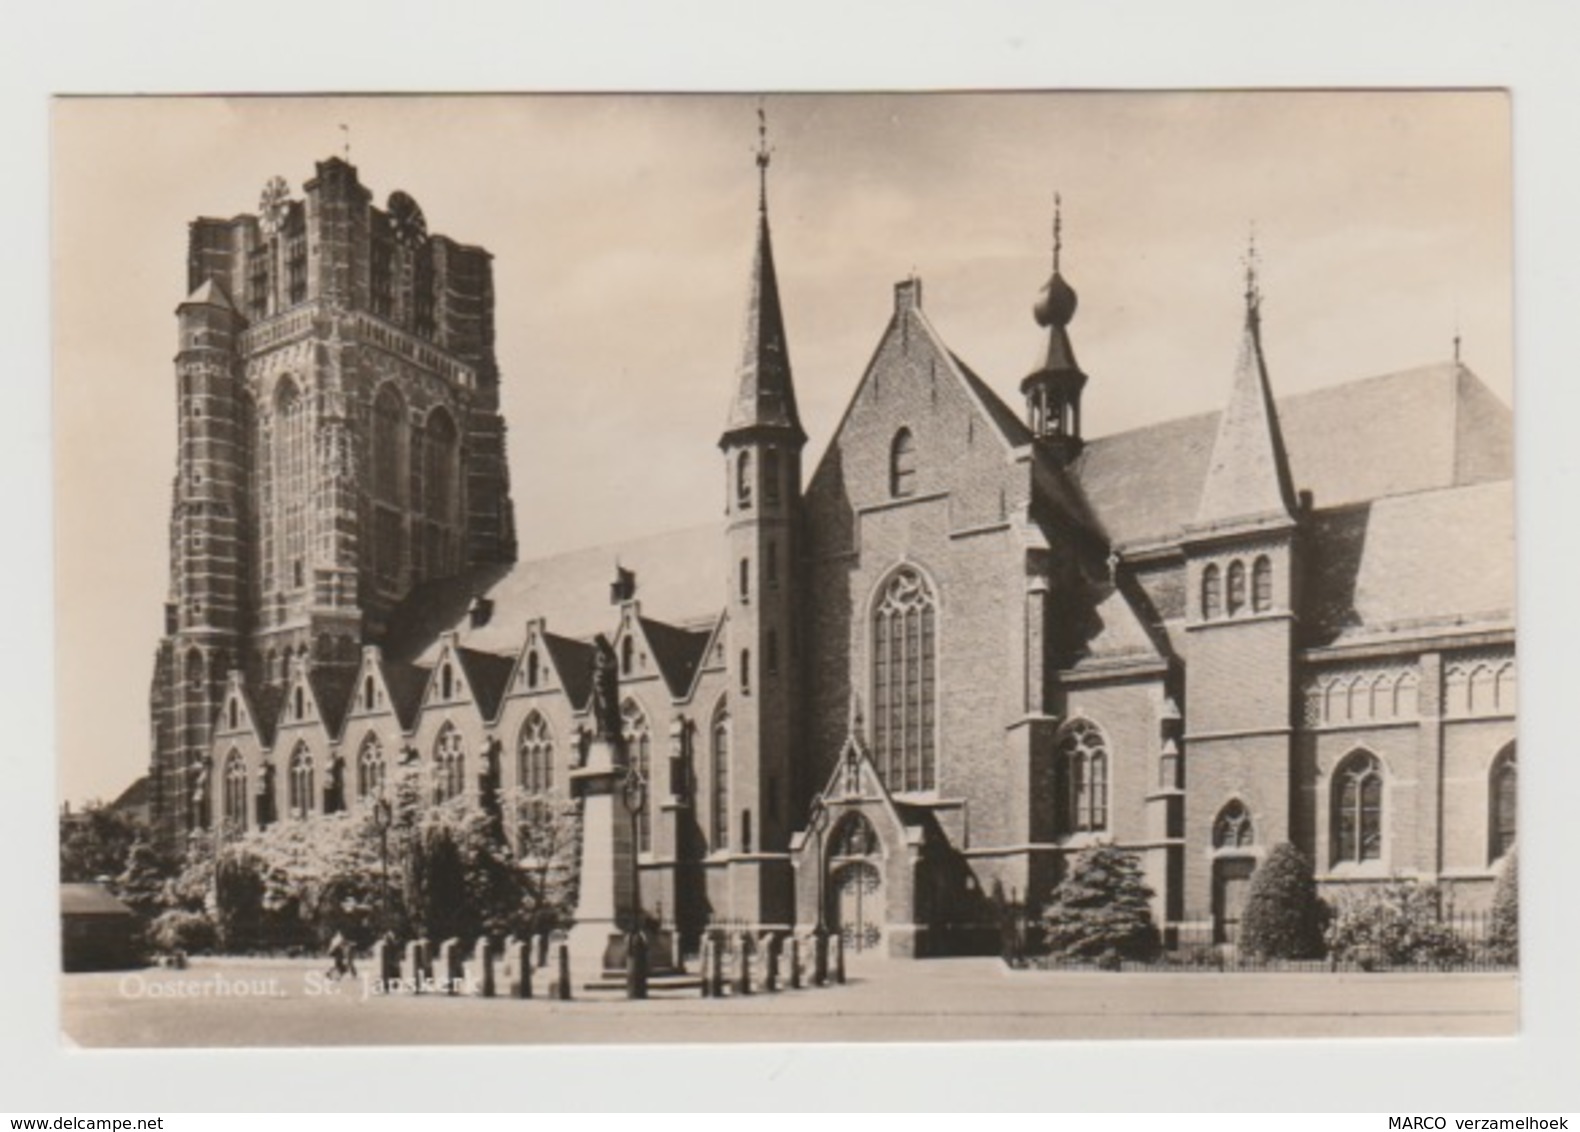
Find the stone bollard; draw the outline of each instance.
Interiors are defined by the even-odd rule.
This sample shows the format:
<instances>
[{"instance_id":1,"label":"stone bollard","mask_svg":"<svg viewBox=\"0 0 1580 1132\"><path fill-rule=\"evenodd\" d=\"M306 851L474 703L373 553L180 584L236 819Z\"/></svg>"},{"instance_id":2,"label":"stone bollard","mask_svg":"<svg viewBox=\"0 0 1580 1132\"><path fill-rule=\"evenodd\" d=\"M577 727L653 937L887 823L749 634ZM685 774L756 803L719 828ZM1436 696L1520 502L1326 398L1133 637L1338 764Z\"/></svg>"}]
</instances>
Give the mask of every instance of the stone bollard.
<instances>
[{"instance_id":1,"label":"stone bollard","mask_svg":"<svg viewBox=\"0 0 1580 1132\"><path fill-rule=\"evenodd\" d=\"M845 950L843 932L836 932L833 936L834 957L833 966L833 977L836 984L842 985L846 983Z\"/></svg>"},{"instance_id":2,"label":"stone bollard","mask_svg":"<svg viewBox=\"0 0 1580 1132\"><path fill-rule=\"evenodd\" d=\"M506 976L506 993L510 998L527 999L532 998L533 961L533 945L529 942L512 939L505 944L504 960Z\"/></svg>"},{"instance_id":3,"label":"stone bollard","mask_svg":"<svg viewBox=\"0 0 1580 1132\"><path fill-rule=\"evenodd\" d=\"M754 947L751 935L743 931L736 936L737 947L735 976L732 985L733 994L747 996L753 994L753 974L752 967Z\"/></svg>"},{"instance_id":4,"label":"stone bollard","mask_svg":"<svg viewBox=\"0 0 1580 1132\"><path fill-rule=\"evenodd\" d=\"M425 994L431 989L430 982L432 977L431 964L427 950L427 940L411 940L406 946L403 973L410 983L405 989L414 994Z\"/></svg>"},{"instance_id":5,"label":"stone bollard","mask_svg":"<svg viewBox=\"0 0 1580 1132\"><path fill-rule=\"evenodd\" d=\"M462 950L459 940L453 937L442 942L440 946L438 960L439 976L443 983L444 994L452 995L457 994L464 976Z\"/></svg>"},{"instance_id":6,"label":"stone bollard","mask_svg":"<svg viewBox=\"0 0 1580 1132\"><path fill-rule=\"evenodd\" d=\"M562 942L556 946L557 976L555 986L555 997L562 1001L570 1001L572 997L571 974L568 943Z\"/></svg>"},{"instance_id":7,"label":"stone bollard","mask_svg":"<svg viewBox=\"0 0 1580 1132\"><path fill-rule=\"evenodd\" d=\"M767 938L764 948L765 967L763 981L763 985L765 993L774 993L780 989L779 963L780 953L780 939L776 936L771 935Z\"/></svg>"},{"instance_id":8,"label":"stone bollard","mask_svg":"<svg viewBox=\"0 0 1580 1132\"><path fill-rule=\"evenodd\" d=\"M468 988L474 996L487 998L496 997L496 985L494 955L490 940L485 936L480 938L475 945L473 957L474 967L474 977Z\"/></svg>"},{"instance_id":9,"label":"stone bollard","mask_svg":"<svg viewBox=\"0 0 1580 1132\"><path fill-rule=\"evenodd\" d=\"M380 939L375 942L372 949L372 964L378 984L379 993L389 993L395 984L395 980L390 978L388 971L392 957L390 953L393 946L388 940Z\"/></svg>"},{"instance_id":10,"label":"stone bollard","mask_svg":"<svg viewBox=\"0 0 1580 1132\"><path fill-rule=\"evenodd\" d=\"M814 931L812 939L813 951L813 985L820 987L826 986L829 981L829 937L825 928L820 928Z\"/></svg>"},{"instance_id":11,"label":"stone bollard","mask_svg":"<svg viewBox=\"0 0 1580 1132\"><path fill-rule=\"evenodd\" d=\"M626 977L626 994L628 999L644 999L648 998L649 947L646 935L641 931L634 931L627 938Z\"/></svg>"},{"instance_id":12,"label":"stone bollard","mask_svg":"<svg viewBox=\"0 0 1580 1132\"><path fill-rule=\"evenodd\" d=\"M723 997L725 992L725 956L726 950L724 936L710 940L709 964L706 974L711 990L711 997Z\"/></svg>"},{"instance_id":13,"label":"stone bollard","mask_svg":"<svg viewBox=\"0 0 1580 1132\"><path fill-rule=\"evenodd\" d=\"M714 997L711 982L713 942L710 937L704 936L702 940L698 961L701 985L701 995L705 998Z\"/></svg>"},{"instance_id":14,"label":"stone bollard","mask_svg":"<svg viewBox=\"0 0 1580 1132\"><path fill-rule=\"evenodd\" d=\"M800 939L792 933L788 938L789 962L788 985L790 989L801 989L803 976L802 969L802 957Z\"/></svg>"}]
</instances>

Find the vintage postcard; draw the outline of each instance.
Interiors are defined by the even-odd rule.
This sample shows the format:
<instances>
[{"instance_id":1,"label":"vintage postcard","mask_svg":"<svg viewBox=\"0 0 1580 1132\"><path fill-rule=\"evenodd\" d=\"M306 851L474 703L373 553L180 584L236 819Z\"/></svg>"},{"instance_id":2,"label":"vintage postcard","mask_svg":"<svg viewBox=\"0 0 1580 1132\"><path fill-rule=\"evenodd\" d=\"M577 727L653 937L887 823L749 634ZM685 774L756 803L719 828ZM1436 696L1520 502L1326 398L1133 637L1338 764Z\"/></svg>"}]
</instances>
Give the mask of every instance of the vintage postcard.
<instances>
[{"instance_id":1,"label":"vintage postcard","mask_svg":"<svg viewBox=\"0 0 1580 1132\"><path fill-rule=\"evenodd\" d=\"M1234 1037L1494 1036L1519 1029L1510 104L1501 91L62 98L52 107L62 1036L78 1046L162 1047Z\"/></svg>"}]
</instances>

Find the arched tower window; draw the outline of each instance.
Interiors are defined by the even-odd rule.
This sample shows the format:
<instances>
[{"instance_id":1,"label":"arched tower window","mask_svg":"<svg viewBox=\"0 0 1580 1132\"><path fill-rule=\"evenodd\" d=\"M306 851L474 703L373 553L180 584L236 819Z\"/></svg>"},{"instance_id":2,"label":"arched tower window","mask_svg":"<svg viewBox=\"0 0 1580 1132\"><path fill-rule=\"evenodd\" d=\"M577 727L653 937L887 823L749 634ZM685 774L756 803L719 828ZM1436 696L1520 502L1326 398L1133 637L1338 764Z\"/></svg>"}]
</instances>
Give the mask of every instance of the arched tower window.
<instances>
[{"instance_id":1,"label":"arched tower window","mask_svg":"<svg viewBox=\"0 0 1580 1132\"><path fill-rule=\"evenodd\" d=\"M748 558L743 558L739 560L738 577L739 600L743 603L750 602L750 563Z\"/></svg>"},{"instance_id":2,"label":"arched tower window","mask_svg":"<svg viewBox=\"0 0 1580 1132\"><path fill-rule=\"evenodd\" d=\"M434 749L434 803L442 803L462 795L465 790L465 753L464 742L460 731L447 721L440 730Z\"/></svg>"},{"instance_id":3,"label":"arched tower window","mask_svg":"<svg viewBox=\"0 0 1580 1132\"><path fill-rule=\"evenodd\" d=\"M314 775L314 760L305 743L298 743L291 756L288 766L288 803L293 816L304 817L315 812Z\"/></svg>"},{"instance_id":4,"label":"arched tower window","mask_svg":"<svg viewBox=\"0 0 1580 1132\"><path fill-rule=\"evenodd\" d=\"M247 824L248 778L245 760L239 751L231 750L226 758L223 782L223 813L225 824L245 830Z\"/></svg>"},{"instance_id":5,"label":"arched tower window","mask_svg":"<svg viewBox=\"0 0 1580 1132\"><path fill-rule=\"evenodd\" d=\"M190 689L197 690L202 689L204 676L203 667L203 657L201 651L195 647L187 652L185 662L187 683Z\"/></svg>"},{"instance_id":6,"label":"arched tower window","mask_svg":"<svg viewBox=\"0 0 1580 1132\"><path fill-rule=\"evenodd\" d=\"M431 576L452 570L453 531L459 510L459 453L457 428L449 413L441 408L430 413L423 431L423 510L427 520L426 571Z\"/></svg>"},{"instance_id":7,"label":"arched tower window","mask_svg":"<svg viewBox=\"0 0 1580 1132\"><path fill-rule=\"evenodd\" d=\"M385 384L379 391L374 403L372 441L372 494L375 501L373 543L375 568L379 579L388 582L398 579L403 551L404 511L408 484L407 465L407 414L404 400L393 385Z\"/></svg>"},{"instance_id":8,"label":"arched tower window","mask_svg":"<svg viewBox=\"0 0 1580 1132\"><path fill-rule=\"evenodd\" d=\"M736 467L736 499L738 508L746 509L751 507L753 498L752 483L751 451L743 451L737 456Z\"/></svg>"},{"instance_id":9,"label":"arched tower window","mask_svg":"<svg viewBox=\"0 0 1580 1132\"><path fill-rule=\"evenodd\" d=\"M1254 829L1249 812L1241 801L1235 800L1227 804L1218 815L1213 828L1213 846L1218 849L1248 848L1254 843Z\"/></svg>"},{"instance_id":10,"label":"arched tower window","mask_svg":"<svg viewBox=\"0 0 1580 1132\"><path fill-rule=\"evenodd\" d=\"M743 648L739 655L739 685L742 695L751 695L751 663L750 650Z\"/></svg>"},{"instance_id":11,"label":"arched tower window","mask_svg":"<svg viewBox=\"0 0 1580 1132\"><path fill-rule=\"evenodd\" d=\"M385 783L385 763L382 747L376 735L370 732L360 744L357 757L356 776L357 796L359 800L364 800L382 795Z\"/></svg>"},{"instance_id":12,"label":"arched tower window","mask_svg":"<svg viewBox=\"0 0 1580 1132\"><path fill-rule=\"evenodd\" d=\"M1382 767L1376 756L1365 750L1357 750L1348 755L1337 768L1333 780L1333 858L1335 864L1382 859L1383 784Z\"/></svg>"},{"instance_id":13,"label":"arched tower window","mask_svg":"<svg viewBox=\"0 0 1580 1132\"><path fill-rule=\"evenodd\" d=\"M1493 760L1489 781L1489 860L1495 861L1501 858L1515 845L1517 830L1517 769L1515 744L1511 742Z\"/></svg>"},{"instance_id":14,"label":"arched tower window","mask_svg":"<svg viewBox=\"0 0 1580 1132\"><path fill-rule=\"evenodd\" d=\"M637 817L637 852L651 852L651 803L652 799L651 778L651 731L645 714L635 700L627 699L622 705L622 732L630 765L640 775L642 804Z\"/></svg>"},{"instance_id":15,"label":"arched tower window","mask_svg":"<svg viewBox=\"0 0 1580 1132\"><path fill-rule=\"evenodd\" d=\"M1254 562L1252 584L1252 607L1254 612L1263 613L1272 609L1272 562L1266 555L1257 558Z\"/></svg>"},{"instance_id":16,"label":"arched tower window","mask_svg":"<svg viewBox=\"0 0 1580 1132\"><path fill-rule=\"evenodd\" d=\"M762 473L765 505L775 505L779 503L781 495L780 481L781 461L779 450L774 447L768 447L763 454Z\"/></svg>"},{"instance_id":17,"label":"arched tower window","mask_svg":"<svg viewBox=\"0 0 1580 1132\"><path fill-rule=\"evenodd\" d=\"M711 732L709 802L710 848L714 851L726 850L729 846L730 719L725 700L721 699L714 715Z\"/></svg>"},{"instance_id":18,"label":"arched tower window","mask_svg":"<svg viewBox=\"0 0 1580 1132\"><path fill-rule=\"evenodd\" d=\"M1241 612L1245 605L1246 595L1246 580L1244 563L1238 559L1230 563L1227 572L1227 611L1230 616L1234 616Z\"/></svg>"},{"instance_id":19,"label":"arched tower window","mask_svg":"<svg viewBox=\"0 0 1580 1132\"><path fill-rule=\"evenodd\" d=\"M930 790L936 786L935 749L936 676L935 669L936 599L924 576L909 566L896 570L878 592L872 620L873 682L873 731L875 764L892 792Z\"/></svg>"},{"instance_id":20,"label":"arched tower window","mask_svg":"<svg viewBox=\"0 0 1580 1132\"><path fill-rule=\"evenodd\" d=\"M890 465L890 495L898 499L910 496L915 493L916 471L915 443L911 430L902 427L896 434L891 444Z\"/></svg>"},{"instance_id":21,"label":"arched tower window","mask_svg":"<svg viewBox=\"0 0 1580 1132\"><path fill-rule=\"evenodd\" d=\"M311 505L311 423L308 404L290 377L281 378L275 397L274 450L272 482L278 554L275 572L276 579L289 579L284 584L297 591L305 587Z\"/></svg>"},{"instance_id":22,"label":"arched tower window","mask_svg":"<svg viewBox=\"0 0 1580 1132\"><path fill-rule=\"evenodd\" d=\"M1099 832L1107 830L1109 774L1109 754L1105 737L1101 729L1089 719L1077 718L1066 725L1057 741L1055 755L1056 793L1065 833Z\"/></svg>"},{"instance_id":23,"label":"arched tower window","mask_svg":"<svg viewBox=\"0 0 1580 1132\"><path fill-rule=\"evenodd\" d=\"M1204 620L1214 620L1222 615L1222 576L1220 568L1215 562L1207 565L1203 571L1201 584L1202 588L1201 599L1202 616Z\"/></svg>"}]
</instances>

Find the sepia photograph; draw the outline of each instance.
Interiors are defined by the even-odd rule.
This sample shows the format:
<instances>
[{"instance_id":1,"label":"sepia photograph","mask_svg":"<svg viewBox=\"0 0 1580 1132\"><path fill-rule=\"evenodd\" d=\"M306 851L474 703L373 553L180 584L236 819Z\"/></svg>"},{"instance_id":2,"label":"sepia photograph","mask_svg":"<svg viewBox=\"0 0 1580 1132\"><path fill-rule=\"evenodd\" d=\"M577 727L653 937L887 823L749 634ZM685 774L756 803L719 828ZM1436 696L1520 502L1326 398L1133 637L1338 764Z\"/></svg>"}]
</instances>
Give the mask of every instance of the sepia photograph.
<instances>
[{"instance_id":1,"label":"sepia photograph","mask_svg":"<svg viewBox=\"0 0 1580 1132\"><path fill-rule=\"evenodd\" d=\"M50 106L60 1035L70 1047L156 1048L1207 1039L1504 1038L1520 1033L1512 129L1507 90L1423 90L57 97Z\"/></svg>"}]
</instances>

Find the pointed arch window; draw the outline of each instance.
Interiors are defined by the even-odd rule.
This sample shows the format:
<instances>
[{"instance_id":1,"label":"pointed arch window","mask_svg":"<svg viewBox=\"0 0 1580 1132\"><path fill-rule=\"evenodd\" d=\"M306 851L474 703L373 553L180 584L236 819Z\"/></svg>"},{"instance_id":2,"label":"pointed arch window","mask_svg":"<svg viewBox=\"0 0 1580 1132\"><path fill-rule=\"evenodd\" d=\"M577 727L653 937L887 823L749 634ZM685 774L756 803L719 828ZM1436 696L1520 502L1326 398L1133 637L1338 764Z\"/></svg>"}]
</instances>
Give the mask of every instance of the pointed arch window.
<instances>
[{"instance_id":1,"label":"pointed arch window","mask_svg":"<svg viewBox=\"0 0 1580 1132\"><path fill-rule=\"evenodd\" d=\"M1227 571L1227 595L1226 606L1228 615L1232 617L1240 613L1244 609L1246 598L1246 573L1244 563L1238 559L1229 564Z\"/></svg>"},{"instance_id":2,"label":"pointed arch window","mask_svg":"<svg viewBox=\"0 0 1580 1132\"><path fill-rule=\"evenodd\" d=\"M273 436L272 484L277 536L278 559L275 564L276 577L289 580L287 584L294 590L304 589L310 507L311 422L307 402L290 376L281 379L275 398L275 418Z\"/></svg>"},{"instance_id":3,"label":"pointed arch window","mask_svg":"<svg viewBox=\"0 0 1580 1132\"><path fill-rule=\"evenodd\" d=\"M762 474L765 504L771 506L779 504L781 495L780 479L781 469L781 460L779 450L770 446L763 452Z\"/></svg>"},{"instance_id":4,"label":"pointed arch window","mask_svg":"<svg viewBox=\"0 0 1580 1132\"><path fill-rule=\"evenodd\" d=\"M226 825L245 830L247 825L248 775L245 760L239 751L231 750L226 758L223 782L223 817Z\"/></svg>"},{"instance_id":5,"label":"pointed arch window","mask_svg":"<svg viewBox=\"0 0 1580 1132\"><path fill-rule=\"evenodd\" d=\"M711 732L709 802L710 850L717 851L729 849L729 839L730 718L725 701L721 700L714 716Z\"/></svg>"},{"instance_id":6,"label":"pointed arch window","mask_svg":"<svg viewBox=\"0 0 1580 1132\"><path fill-rule=\"evenodd\" d=\"M239 723L239 711L236 699L232 697L227 706L227 723L228 729L233 731L238 729Z\"/></svg>"},{"instance_id":7,"label":"pointed arch window","mask_svg":"<svg viewBox=\"0 0 1580 1132\"><path fill-rule=\"evenodd\" d=\"M1207 565L1203 572L1201 601L1203 620L1213 620L1222 616L1222 576L1220 568L1215 562Z\"/></svg>"},{"instance_id":8,"label":"pointed arch window","mask_svg":"<svg viewBox=\"0 0 1580 1132\"><path fill-rule=\"evenodd\" d=\"M406 472L407 416L405 402L393 385L387 384L380 388L375 400L373 413L372 476L375 506L374 521L373 555L377 577L382 581L389 582L398 579L402 556L403 511L409 477Z\"/></svg>"},{"instance_id":9,"label":"pointed arch window","mask_svg":"<svg viewBox=\"0 0 1580 1132\"><path fill-rule=\"evenodd\" d=\"M1261 613L1270 611L1272 607L1272 562L1265 554L1255 560L1252 573L1252 612Z\"/></svg>"},{"instance_id":10,"label":"pointed arch window","mask_svg":"<svg viewBox=\"0 0 1580 1132\"><path fill-rule=\"evenodd\" d=\"M527 717L521 729L518 740L518 780L523 791L532 795L548 795L553 789L553 764L554 744L548 722L539 712L533 711Z\"/></svg>"},{"instance_id":11,"label":"pointed arch window","mask_svg":"<svg viewBox=\"0 0 1580 1132\"><path fill-rule=\"evenodd\" d=\"M1382 859L1383 781L1381 762L1369 751L1357 750L1346 757L1337 768L1333 782L1333 858L1335 864L1356 863Z\"/></svg>"},{"instance_id":12,"label":"pointed arch window","mask_svg":"<svg viewBox=\"0 0 1580 1132\"><path fill-rule=\"evenodd\" d=\"M931 588L919 572L907 566L896 570L878 592L872 620L873 737L875 764L892 792L928 790L935 788L936 698L935 646L936 600Z\"/></svg>"},{"instance_id":13,"label":"pointed arch window","mask_svg":"<svg viewBox=\"0 0 1580 1132\"><path fill-rule=\"evenodd\" d=\"M1254 829L1249 812L1243 804L1237 800L1227 804L1220 813L1214 824L1213 844L1216 849L1226 849L1249 848L1254 842Z\"/></svg>"},{"instance_id":14,"label":"pointed arch window","mask_svg":"<svg viewBox=\"0 0 1580 1132\"><path fill-rule=\"evenodd\" d=\"M890 465L890 493L895 499L912 496L916 489L916 461L914 437L909 428L901 428L896 434L891 444Z\"/></svg>"},{"instance_id":15,"label":"pointed arch window","mask_svg":"<svg viewBox=\"0 0 1580 1132\"><path fill-rule=\"evenodd\" d=\"M293 751L288 766L288 803L293 816L304 817L314 812L314 760L305 743L299 743Z\"/></svg>"},{"instance_id":16,"label":"pointed arch window","mask_svg":"<svg viewBox=\"0 0 1580 1132\"><path fill-rule=\"evenodd\" d=\"M1511 742L1494 759L1491 769L1489 785L1490 812L1489 817L1489 860L1498 861L1515 846L1517 831L1517 772L1515 744Z\"/></svg>"},{"instance_id":17,"label":"pointed arch window","mask_svg":"<svg viewBox=\"0 0 1580 1132\"><path fill-rule=\"evenodd\" d=\"M382 745L375 734L369 733L363 740L358 749L356 771L357 799L362 800L378 797L385 791L385 763Z\"/></svg>"},{"instance_id":18,"label":"pointed arch window","mask_svg":"<svg viewBox=\"0 0 1580 1132\"><path fill-rule=\"evenodd\" d=\"M621 707L622 729L629 765L640 775L642 803L636 821L637 849L639 853L651 852L651 838L651 731L645 714L635 700L627 699Z\"/></svg>"},{"instance_id":19,"label":"pointed arch window","mask_svg":"<svg viewBox=\"0 0 1580 1132\"><path fill-rule=\"evenodd\" d=\"M1084 719L1074 719L1064 728L1056 745L1055 768L1057 777L1056 790L1065 833L1099 832L1107 830L1109 774L1109 754L1104 733L1094 722Z\"/></svg>"},{"instance_id":20,"label":"pointed arch window","mask_svg":"<svg viewBox=\"0 0 1580 1132\"><path fill-rule=\"evenodd\" d=\"M465 751L464 742L460 732L453 724L446 722L440 731L434 747L434 803L442 803L463 795L465 791Z\"/></svg>"},{"instance_id":21,"label":"pointed arch window","mask_svg":"<svg viewBox=\"0 0 1580 1132\"><path fill-rule=\"evenodd\" d=\"M751 508L753 499L752 482L751 452L743 451L737 456L736 467L736 496L737 506L741 509Z\"/></svg>"},{"instance_id":22,"label":"pointed arch window","mask_svg":"<svg viewBox=\"0 0 1580 1132\"><path fill-rule=\"evenodd\" d=\"M440 407L429 413L422 435L423 459L422 463L423 511L426 519L425 572L431 576L453 570L454 531L459 510L459 449L457 428L449 413Z\"/></svg>"}]
</instances>

